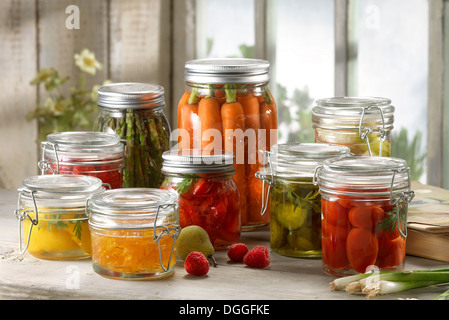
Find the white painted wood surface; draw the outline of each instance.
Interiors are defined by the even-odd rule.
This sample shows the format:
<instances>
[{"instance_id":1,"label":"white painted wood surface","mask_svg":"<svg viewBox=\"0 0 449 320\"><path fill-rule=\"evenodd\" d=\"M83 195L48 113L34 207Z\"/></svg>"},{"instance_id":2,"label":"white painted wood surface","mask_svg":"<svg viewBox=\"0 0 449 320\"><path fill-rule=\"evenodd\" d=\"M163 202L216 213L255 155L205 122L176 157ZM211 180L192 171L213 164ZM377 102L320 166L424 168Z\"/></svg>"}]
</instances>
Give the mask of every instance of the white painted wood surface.
<instances>
[{"instance_id":1,"label":"white painted wood surface","mask_svg":"<svg viewBox=\"0 0 449 320\"><path fill-rule=\"evenodd\" d=\"M240 263L229 263L225 250L216 253L218 268L211 268L206 277L195 277L187 275L183 267L182 262L178 261L174 275L170 278L152 281L123 281L104 278L93 271L90 259L79 261L61 261L39 260L27 254L19 255L17 251L18 243L18 221L14 215L17 199L16 191L0 190L0 299L127 299L138 300L142 299L187 300L329 300L366 300L363 296L331 291L328 284L335 278L324 274L321 267L321 260L298 259L286 257L271 253L271 265L266 269L251 269ZM394 300L402 298L432 299L449 288L447 285L413 290L402 293L374 298L378 300ZM269 246L269 231L245 232L240 240L250 247L261 245ZM406 269L435 268L445 266L442 262L406 256ZM73 278L75 274L79 275L79 287L75 287Z\"/></svg>"}]
</instances>

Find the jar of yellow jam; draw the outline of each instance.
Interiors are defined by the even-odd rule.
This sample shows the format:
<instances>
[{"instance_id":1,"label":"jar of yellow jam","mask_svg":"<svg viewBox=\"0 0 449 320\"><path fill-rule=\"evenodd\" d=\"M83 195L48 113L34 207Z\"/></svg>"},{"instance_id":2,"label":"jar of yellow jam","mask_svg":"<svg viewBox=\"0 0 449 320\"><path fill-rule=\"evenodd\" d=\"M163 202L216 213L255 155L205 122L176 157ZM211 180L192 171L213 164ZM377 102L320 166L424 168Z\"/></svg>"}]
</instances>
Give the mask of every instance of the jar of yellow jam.
<instances>
[{"instance_id":1,"label":"jar of yellow jam","mask_svg":"<svg viewBox=\"0 0 449 320\"><path fill-rule=\"evenodd\" d=\"M15 213L20 222L19 233L19 248L21 253L27 252L36 258L56 260L72 260L89 258L91 254L91 241L86 210L86 200L97 192L105 191L101 180L95 177L78 175L43 175L29 177L23 180L22 186L18 191L18 206Z\"/></svg>"},{"instance_id":2,"label":"jar of yellow jam","mask_svg":"<svg viewBox=\"0 0 449 320\"><path fill-rule=\"evenodd\" d=\"M109 190L95 195L87 202L87 210L92 240L92 262L94 271L102 276L115 279L132 280L149 280L167 277L173 275L176 262L176 240L180 232L179 220L177 208L177 194L172 191L148 188L124 188Z\"/></svg>"}]
</instances>

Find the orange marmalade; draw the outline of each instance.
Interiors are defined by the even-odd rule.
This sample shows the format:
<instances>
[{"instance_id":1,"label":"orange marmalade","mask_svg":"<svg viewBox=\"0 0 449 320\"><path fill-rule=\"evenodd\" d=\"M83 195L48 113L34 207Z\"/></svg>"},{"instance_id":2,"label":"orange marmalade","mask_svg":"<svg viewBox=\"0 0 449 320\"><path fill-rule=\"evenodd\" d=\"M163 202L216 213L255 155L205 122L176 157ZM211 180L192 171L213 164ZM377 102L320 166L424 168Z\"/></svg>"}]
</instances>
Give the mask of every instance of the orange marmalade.
<instances>
[{"instance_id":1,"label":"orange marmalade","mask_svg":"<svg viewBox=\"0 0 449 320\"><path fill-rule=\"evenodd\" d=\"M157 189L141 188L137 189L131 188L110 190L96 195L89 200L87 208L92 242L92 261L94 271L105 277L117 279L136 280L148 280L167 277L173 274L176 261L175 243L180 231L177 209L177 195L172 192Z\"/></svg>"}]
</instances>

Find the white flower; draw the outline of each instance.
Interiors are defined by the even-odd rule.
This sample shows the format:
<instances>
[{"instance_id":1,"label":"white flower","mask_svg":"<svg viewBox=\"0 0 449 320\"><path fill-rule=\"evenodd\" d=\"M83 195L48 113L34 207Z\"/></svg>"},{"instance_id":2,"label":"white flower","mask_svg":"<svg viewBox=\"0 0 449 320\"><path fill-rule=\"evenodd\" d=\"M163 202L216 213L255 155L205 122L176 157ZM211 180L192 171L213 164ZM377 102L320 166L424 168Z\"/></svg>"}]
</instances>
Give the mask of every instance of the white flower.
<instances>
[{"instance_id":1,"label":"white flower","mask_svg":"<svg viewBox=\"0 0 449 320\"><path fill-rule=\"evenodd\" d=\"M103 67L101 63L96 60L95 53L92 52L87 49L83 49L81 53L79 54L75 54L74 57L76 65L83 71L90 74L95 75L97 70L101 70Z\"/></svg>"}]
</instances>

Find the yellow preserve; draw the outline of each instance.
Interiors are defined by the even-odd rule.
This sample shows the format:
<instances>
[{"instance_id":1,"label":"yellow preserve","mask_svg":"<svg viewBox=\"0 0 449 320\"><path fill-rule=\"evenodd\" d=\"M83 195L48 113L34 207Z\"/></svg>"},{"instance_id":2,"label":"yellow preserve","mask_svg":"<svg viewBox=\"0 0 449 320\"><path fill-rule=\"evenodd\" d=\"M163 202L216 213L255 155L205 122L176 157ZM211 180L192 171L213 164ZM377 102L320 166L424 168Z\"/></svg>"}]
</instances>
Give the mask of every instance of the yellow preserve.
<instances>
[{"instance_id":1,"label":"yellow preserve","mask_svg":"<svg viewBox=\"0 0 449 320\"><path fill-rule=\"evenodd\" d=\"M86 211L86 200L97 192L104 191L101 180L95 177L76 175L43 175L26 178L22 183L23 187L18 190L18 207L15 213L21 224L19 245L21 253L27 252L36 258L54 260L72 260L89 258L91 254L91 238Z\"/></svg>"}]
</instances>

